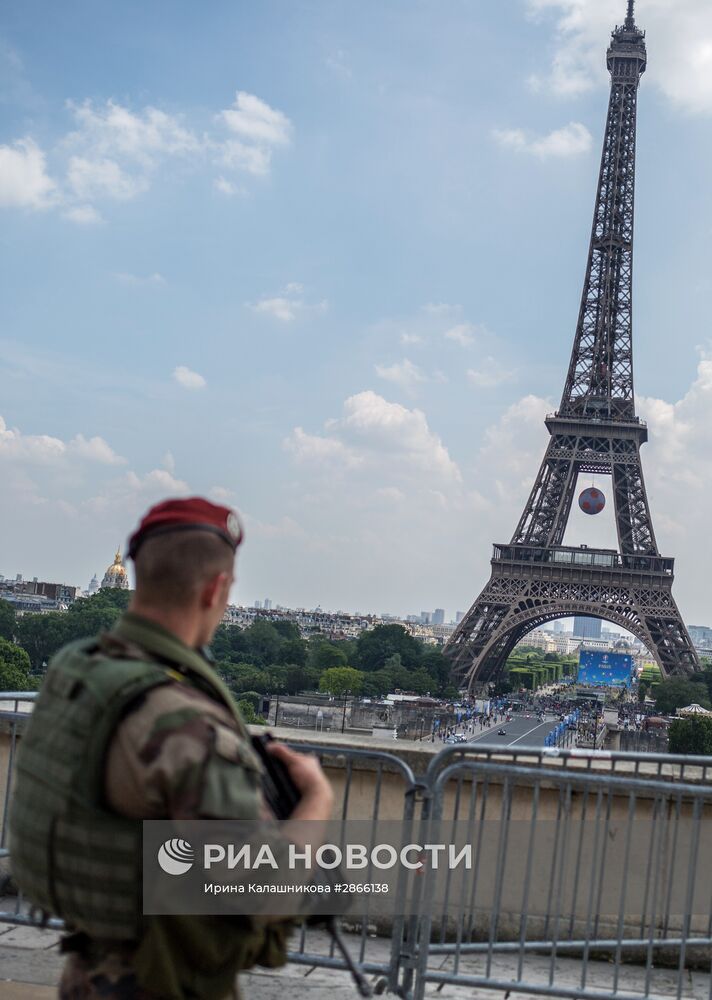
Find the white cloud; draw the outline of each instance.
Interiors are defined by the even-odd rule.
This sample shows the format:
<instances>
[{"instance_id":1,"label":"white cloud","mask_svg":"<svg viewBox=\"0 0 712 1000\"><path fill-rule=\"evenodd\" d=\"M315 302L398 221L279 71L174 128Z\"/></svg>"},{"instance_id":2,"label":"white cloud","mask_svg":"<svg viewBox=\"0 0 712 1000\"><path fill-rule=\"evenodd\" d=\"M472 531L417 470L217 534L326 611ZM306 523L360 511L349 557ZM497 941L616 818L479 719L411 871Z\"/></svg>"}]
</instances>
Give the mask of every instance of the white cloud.
<instances>
[{"instance_id":1,"label":"white cloud","mask_svg":"<svg viewBox=\"0 0 712 1000\"><path fill-rule=\"evenodd\" d=\"M265 102L254 95L238 90L233 107L221 112L220 116L231 132L253 142L270 146L286 144L290 141L291 123L285 114L278 110L272 108Z\"/></svg>"},{"instance_id":2,"label":"white cloud","mask_svg":"<svg viewBox=\"0 0 712 1000\"><path fill-rule=\"evenodd\" d=\"M43 434L38 435L26 434L16 428L8 428L4 419L0 416L0 459L15 461L41 466L56 466L76 458L105 465L125 464L125 459L115 453L108 443L98 435L88 439L80 433L68 442L54 436Z\"/></svg>"},{"instance_id":3,"label":"white cloud","mask_svg":"<svg viewBox=\"0 0 712 1000\"><path fill-rule=\"evenodd\" d=\"M647 33L649 45L654 46L654 55L646 72L644 86L649 82L660 90L674 105L692 113L712 113L712 7L707 0L650 0L644 5L638 5L636 21ZM593 2L578 0L527 0L529 11L535 17L554 15L555 50L548 73L535 77L531 83L563 96L577 95L597 84L605 85L608 79L603 56L613 26L622 22L625 11L621 0L597 0Z\"/></svg>"},{"instance_id":4,"label":"white cloud","mask_svg":"<svg viewBox=\"0 0 712 1000\"><path fill-rule=\"evenodd\" d=\"M377 496L392 503L401 503L405 498L404 492L396 487L381 487L376 491Z\"/></svg>"},{"instance_id":5,"label":"white cloud","mask_svg":"<svg viewBox=\"0 0 712 1000\"><path fill-rule=\"evenodd\" d=\"M234 140L229 140L216 147L217 151L216 162L226 168L239 171L244 171L256 176L264 176L269 172L271 161L271 151L265 147L253 146Z\"/></svg>"},{"instance_id":6,"label":"white cloud","mask_svg":"<svg viewBox=\"0 0 712 1000\"><path fill-rule=\"evenodd\" d=\"M383 379L394 383L406 389L410 390L418 383L427 381L427 377L421 372L419 368L406 358L402 362L396 363L390 366L378 365L375 366L376 374Z\"/></svg>"},{"instance_id":7,"label":"white cloud","mask_svg":"<svg viewBox=\"0 0 712 1000\"><path fill-rule=\"evenodd\" d=\"M491 388L496 387L513 379L515 373L502 367L492 356L487 356L482 361L478 369L468 369L467 374L468 380L473 384L482 388Z\"/></svg>"},{"instance_id":8,"label":"white cloud","mask_svg":"<svg viewBox=\"0 0 712 1000\"><path fill-rule=\"evenodd\" d=\"M101 215L94 206L86 204L82 205L71 206L62 213L64 218L79 225L94 225L104 221Z\"/></svg>"},{"instance_id":9,"label":"white cloud","mask_svg":"<svg viewBox=\"0 0 712 1000\"><path fill-rule=\"evenodd\" d=\"M438 436L432 432L422 411L390 402L370 389L350 397L345 401L341 418L327 420L324 435L308 435L299 427L288 440L288 447L300 457L317 455L324 462L334 458L349 465L388 469L392 476L398 474L408 476L416 474L426 482L444 481L455 483L460 481L460 471Z\"/></svg>"},{"instance_id":10,"label":"white cloud","mask_svg":"<svg viewBox=\"0 0 712 1000\"><path fill-rule=\"evenodd\" d=\"M69 444L69 451L84 459L106 465L117 465L126 463L126 459L116 454L106 441L98 435L88 439L79 433Z\"/></svg>"},{"instance_id":11,"label":"white cloud","mask_svg":"<svg viewBox=\"0 0 712 1000\"><path fill-rule=\"evenodd\" d=\"M67 173L67 182L74 196L83 202L106 197L117 200L129 200L148 189L148 182L145 177L137 177L129 175L113 159L91 159L75 156L70 158Z\"/></svg>"},{"instance_id":12,"label":"white cloud","mask_svg":"<svg viewBox=\"0 0 712 1000\"><path fill-rule=\"evenodd\" d=\"M115 272L114 277L119 283L131 286L148 286L159 287L166 284L165 279L159 272L154 272L150 274L142 276L126 272Z\"/></svg>"},{"instance_id":13,"label":"white cloud","mask_svg":"<svg viewBox=\"0 0 712 1000\"><path fill-rule=\"evenodd\" d=\"M214 180L213 185L217 191L229 197L241 193L241 189L234 183L221 175Z\"/></svg>"},{"instance_id":14,"label":"white cloud","mask_svg":"<svg viewBox=\"0 0 712 1000\"><path fill-rule=\"evenodd\" d=\"M173 377L176 382L183 387L190 390L204 389L207 383L205 378L201 375L185 366L177 366L173 372Z\"/></svg>"},{"instance_id":15,"label":"white cloud","mask_svg":"<svg viewBox=\"0 0 712 1000\"><path fill-rule=\"evenodd\" d=\"M553 158L566 158L583 154L591 150L592 140L590 132L582 123L573 122L561 128L555 130L544 136L529 136L523 129L498 129L493 132L494 139L502 146L516 151L533 155L542 160Z\"/></svg>"},{"instance_id":16,"label":"white cloud","mask_svg":"<svg viewBox=\"0 0 712 1000\"><path fill-rule=\"evenodd\" d=\"M254 95L239 90L232 108L220 112L217 119L228 130L229 138L211 141L217 162L229 169L241 170L259 176L267 174L270 168L273 149L290 144L293 127L287 116Z\"/></svg>"},{"instance_id":17,"label":"white cloud","mask_svg":"<svg viewBox=\"0 0 712 1000\"><path fill-rule=\"evenodd\" d=\"M425 341L424 337L418 334L404 332L400 334L400 343L404 346L413 346L422 345Z\"/></svg>"},{"instance_id":18,"label":"white cloud","mask_svg":"<svg viewBox=\"0 0 712 1000\"><path fill-rule=\"evenodd\" d=\"M298 316L308 313L325 313L329 305L326 300L312 304L307 303L300 296L304 289L299 282L289 282L281 293L275 296L266 296L253 303L245 303L255 313L266 315L283 323L292 323Z\"/></svg>"},{"instance_id":19,"label":"white cloud","mask_svg":"<svg viewBox=\"0 0 712 1000\"><path fill-rule=\"evenodd\" d=\"M467 323L459 323L445 331L444 337L457 343L464 347L471 346L475 341L473 324Z\"/></svg>"},{"instance_id":20,"label":"white cloud","mask_svg":"<svg viewBox=\"0 0 712 1000\"><path fill-rule=\"evenodd\" d=\"M232 107L213 116L211 129L198 132L184 123L182 117L151 106L135 111L115 101L66 103L75 127L60 139L52 153L53 168L48 170L45 153L30 136L0 147L0 207L60 208L66 220L84 225L102 221L96 202L130 200L148 191L159 171L169 169L178 159L196 169L207 164L219 165L225 170L263 176L269 172L273 151L290 143L293 127L287 116L257 97L240 90ZM216 189L227 196L242 193L242 189L223 173L212 181Z\"/></svg>"},{"instance_id":21,"label":"white cloud","mask_svg":"<svg viewBox=\"0 0 712 1000\"><path fill-rule=\"evenodd\" d=\"M45 155L38 145L29 137L16 141L12 146L0 144L0 207L15 207L37 209L47 208L55 202L57 194L56 186L47 173Z\"/></svg>"},{"instance_id":22,"label":"white cloud","mask_svg":"<svg viewBox=\"0 0 712 1000\"><path fill-rule=\"evenodd\" d=\"M344 50L338 49L328 55L325 60L325 66L336 75L346 79L352 79L352 71L347 62L347 56Z\"/></svg>"},{"instance_id":23,"label":"white cloud","mask_svg":"<svg viewBox=\"0 0 712 1000\"><path fill-rule=\"evenodd\" d=\"M300 427L296 427L284 442L285 448L293 454L297 461L308 463L327 463L331 465L334 463L343 464L348 466L358 464L359 458L338 439L308 434Z\"/></svg>"},{"instance_id":24,"label":"white cloud","mask_svg":"<svg viewBox=\"0 0 712 1000\"><path fill-rule=\"evenodd\" d=\"M160 156L200 152L201 142L193 132L183 126L179 118L150 106L136 113L110 99L104 105L94 105L90 100L78 105L68 102L79 128L66 137L68 146L86 149L99 159L121 157L140 163L145 167L153 165Z\"/></svg>"},{"instance_id":25,"label":"white cloud","mask_svg":"<svg viewBox=\"0 0 712 1000\"><path fill-rule=\"evenodd\" d=\"M251 305L254 312L266 314L282 322L288 323L294 320L296 316L297 308L302 304L281 296L280 297L264 298Z\"/></svg>"},{"instance_id":26,"label":"white cloud","mask_svg":"<svg viewBox=\"0 0 712 1000\"><path fill-rule=\"evenodd\" d=\"M216 502L225 505L231 505L234 498L234 491L222 486L214 486L209 491L210 498Z\"/></svg>"}]
</instances>

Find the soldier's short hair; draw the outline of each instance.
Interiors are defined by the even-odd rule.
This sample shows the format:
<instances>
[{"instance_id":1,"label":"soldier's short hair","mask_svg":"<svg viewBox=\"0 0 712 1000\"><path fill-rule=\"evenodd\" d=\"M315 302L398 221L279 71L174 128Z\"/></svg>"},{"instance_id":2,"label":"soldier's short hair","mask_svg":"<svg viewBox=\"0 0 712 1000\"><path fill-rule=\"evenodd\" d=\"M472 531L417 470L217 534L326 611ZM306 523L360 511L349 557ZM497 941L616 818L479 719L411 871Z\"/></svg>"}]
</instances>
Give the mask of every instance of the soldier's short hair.
<instances>
[{"instance_id":1,"label":"soldier's short hair","mask_svg":"<svg viewBox=\"0 0 712 1000\"><path fill-rule=\"evenodd\" d=\"M232 573L234 564L234 552L220 537L201 530L184 530L165 533L146 538L135 557L136 592L139 599L180 606L191 604L202 586L212 578L222 572Z\"/></svg>"}]
</instances>

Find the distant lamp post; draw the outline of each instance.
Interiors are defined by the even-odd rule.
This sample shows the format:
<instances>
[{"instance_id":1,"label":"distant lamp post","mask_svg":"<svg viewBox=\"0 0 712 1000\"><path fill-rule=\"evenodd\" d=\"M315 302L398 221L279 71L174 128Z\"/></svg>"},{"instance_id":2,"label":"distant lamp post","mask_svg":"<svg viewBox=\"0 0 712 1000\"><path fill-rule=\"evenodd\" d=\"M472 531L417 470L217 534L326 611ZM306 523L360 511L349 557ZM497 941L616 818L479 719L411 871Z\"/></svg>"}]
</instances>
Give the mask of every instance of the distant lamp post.
<instances>
[{"instance_id":1,"label":"distant lamp post","mask_svg":"<svg viewBox=\"0 0 712 1000\"><path fill-rule=\"evenodd\" d=\"M347 690L344 694L344 699L342 721L342 725L341 729L342 735L345 731L346 711L347 705L347 701L349 693Z\"/></svg>"},{"instance_id":2,"label":"distant lamp post","mask_svg":"<svg viewBox=\"0 0 712 1000\"><path fill-rule=\"evenodd\" d=\"M321 708L319 708L316 714L316 725L315 727L317 731L323 731L323 722L324 714Z\"/></svg>"}]
</instances>

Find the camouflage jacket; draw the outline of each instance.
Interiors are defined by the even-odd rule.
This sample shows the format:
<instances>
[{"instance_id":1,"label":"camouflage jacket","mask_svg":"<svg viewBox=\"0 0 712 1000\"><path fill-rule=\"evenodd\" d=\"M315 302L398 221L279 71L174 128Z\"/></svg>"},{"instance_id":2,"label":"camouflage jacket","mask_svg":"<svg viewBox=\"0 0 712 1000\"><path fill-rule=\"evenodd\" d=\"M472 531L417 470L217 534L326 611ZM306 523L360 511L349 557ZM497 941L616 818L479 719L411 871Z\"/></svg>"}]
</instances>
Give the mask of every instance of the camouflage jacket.
<instances>
[{"instance_id":1,"label":"camouflage jacket","mask_svg":"<svg viewBox=\"0 0 712 1000\"><path fill-rule=\"evenodd\" d=\"M269 814L259 783L260 765L250 746L248 732L235 714L193 683L187 683L182 670L199 676L209 674L212 684L223 686L201 654L158 625L129 612L123 615L107 638L130 651L132 647L165 664L175 664L177 669L167 669L172 682L152 689L140 697L116 729L107 749L105 772L105 795L108 806L120 815L138 819L267 818ZM62 949L69 952L60 987L60 1000L150 1000L164 994L142 990L134 966L135 948L104 945L83 935L66 938ZM179 918L145 918L158 943L181 953L187 965L200 963L200 947L186 937ZM193 997L198 994L182 988L180 972L176 972L174 986L167 996ZM285 961L280 954L273 964Z\"/></svg>"}]
</instances>

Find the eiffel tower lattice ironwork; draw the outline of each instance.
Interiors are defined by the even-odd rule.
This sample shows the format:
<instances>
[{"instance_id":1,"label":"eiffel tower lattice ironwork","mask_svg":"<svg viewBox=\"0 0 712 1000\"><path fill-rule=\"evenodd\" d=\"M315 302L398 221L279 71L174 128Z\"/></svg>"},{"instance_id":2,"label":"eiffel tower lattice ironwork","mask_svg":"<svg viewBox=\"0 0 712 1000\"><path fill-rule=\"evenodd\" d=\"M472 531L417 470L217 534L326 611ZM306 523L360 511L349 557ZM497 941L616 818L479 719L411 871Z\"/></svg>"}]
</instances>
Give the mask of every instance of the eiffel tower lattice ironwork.
<instances>
[{"instance_id":1,"label":"eiffel tower lattice ironwork","mask_svg":"<svg viewBox=\"0 0 712 1000\"><path fill-rule=\"evenodd\" d=\"M559 409L545 420L551 438L531 493L510 544L495 544L490 580L453 634L445 650L453 664L453 678L466 686L497 680L514 645L533 628L557 618L583 615L605 619L635 634L655 656L664 675L685 674L700 669L698 659L671 592L674 560L660 555L653 530L640 459L640 447L647 439L647 427L635 415L632 357L632 264L637 90L646 65L645 35L635 26L633 0L629 0L625 23L613 31L607 58L611 87L586 274L569 369ZM563 540L580 472L611 475L619 550L563 546Z\"/></svg>"}]
</instances>

